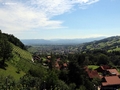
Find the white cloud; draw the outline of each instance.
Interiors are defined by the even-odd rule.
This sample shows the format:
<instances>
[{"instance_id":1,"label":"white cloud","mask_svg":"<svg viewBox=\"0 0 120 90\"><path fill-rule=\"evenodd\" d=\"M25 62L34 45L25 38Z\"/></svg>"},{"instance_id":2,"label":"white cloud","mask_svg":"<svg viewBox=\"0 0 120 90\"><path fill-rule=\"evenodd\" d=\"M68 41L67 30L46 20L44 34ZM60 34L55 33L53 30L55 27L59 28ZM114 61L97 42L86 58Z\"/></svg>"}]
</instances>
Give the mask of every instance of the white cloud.
<instances>
[{"instance_id":1,"label":"white cloud","mask_svg":"<svg viewBox=\"0 0 120 90\"><path fill-rule=\"evenodd\" d=\"M80 5L84 5L91 4L98 2L100 0L72 0L73 3L80 3Z\"/></svg>"},{"instance_id":2,"label":"white cloud","mask_svg":"<svg viewBox=\"0 0 120 90\"><path fill-rule=\"evenodd\" d=\"M100 1L98 0L31 0L27 1L23 0L19 1L21 0L0 0L0 5L1 3L0 10L0 29L8 31L20 31L29 30L35 28L60 28L64 27L62 25L63 21L56 21L50 19L56 15L60 15L66 12L68 12L73 8L75 4L86 5L94 3Z\"/></svg>"}]
</instances>

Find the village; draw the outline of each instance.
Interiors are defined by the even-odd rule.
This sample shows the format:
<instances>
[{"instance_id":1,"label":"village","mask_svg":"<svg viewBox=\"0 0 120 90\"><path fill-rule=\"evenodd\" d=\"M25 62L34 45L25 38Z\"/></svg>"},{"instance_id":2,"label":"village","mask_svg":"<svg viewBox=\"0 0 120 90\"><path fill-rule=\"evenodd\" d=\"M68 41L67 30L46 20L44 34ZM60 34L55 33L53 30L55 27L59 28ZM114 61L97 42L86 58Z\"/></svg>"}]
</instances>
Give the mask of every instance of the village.
<instances>
[{"instance_id":1,"label":"village","mask_svg":"<svg viewBox=\"0 0 120 90\"><path fill-rule=\"evenodd\" d=\"M94 78L96 81L95 85L94 83L95 90L118 90L120 87L120 75L118 69L117 69L114 67L107 65L103 65L97 66L96 68L88 67L92 65L90 65L83 67L88 76L89 80L92 82ZM61 58L54 59L56 60L53 62L51 60L51 56L47 56L45 60L44 61L40 61L44 59L42 59L38 56L34 56L34 62L41 62L43 65L44 66L48 68L50 68L50 66L49 66L51 62L52 62L52 66L54 69L61 70L65 69L67 70L69 65L69 61L63 62L61 59Z\"/></svg>"}]
</instances>

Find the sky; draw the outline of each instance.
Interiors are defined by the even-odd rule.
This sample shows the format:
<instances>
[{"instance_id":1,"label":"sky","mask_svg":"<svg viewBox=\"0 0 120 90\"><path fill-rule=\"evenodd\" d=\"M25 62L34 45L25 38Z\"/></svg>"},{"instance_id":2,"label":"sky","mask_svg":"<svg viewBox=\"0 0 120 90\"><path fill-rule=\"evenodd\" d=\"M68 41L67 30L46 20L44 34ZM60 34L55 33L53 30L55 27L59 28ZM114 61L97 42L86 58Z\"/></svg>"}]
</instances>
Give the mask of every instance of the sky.
<instances>
[{"instance_id":1,"label":"sky","mask_svg":"<svg viewBox=\"0 0 120 90\"><path fill-rule=\"evenodd\" d=\"M113 36L120 35L120 0L0 0L0 29L5 33L12 34L18 38L21 39L73 39L84 38L103 37L108 37Z\"/></svg>"}]
</instances>

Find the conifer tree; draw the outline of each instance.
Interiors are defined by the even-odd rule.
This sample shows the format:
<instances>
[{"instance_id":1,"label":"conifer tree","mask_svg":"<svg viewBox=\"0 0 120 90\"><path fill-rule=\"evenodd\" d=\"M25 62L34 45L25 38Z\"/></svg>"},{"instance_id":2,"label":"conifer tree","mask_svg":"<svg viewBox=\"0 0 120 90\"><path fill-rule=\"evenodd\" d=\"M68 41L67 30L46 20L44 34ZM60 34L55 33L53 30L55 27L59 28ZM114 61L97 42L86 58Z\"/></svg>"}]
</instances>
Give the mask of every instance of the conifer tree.
<instances>
[{"instance_id":1,"label":"conifer tree","mask_svg":"<svg viewBox=\"0 0 120 90\"><path fill-rule=\"evenodd\" d=\"M12 48L6 37L3 36L1 30L0 31L0 55L1 65L4 65L6 59L7 60L12 54Z\"/></svg>"}]
</instances>

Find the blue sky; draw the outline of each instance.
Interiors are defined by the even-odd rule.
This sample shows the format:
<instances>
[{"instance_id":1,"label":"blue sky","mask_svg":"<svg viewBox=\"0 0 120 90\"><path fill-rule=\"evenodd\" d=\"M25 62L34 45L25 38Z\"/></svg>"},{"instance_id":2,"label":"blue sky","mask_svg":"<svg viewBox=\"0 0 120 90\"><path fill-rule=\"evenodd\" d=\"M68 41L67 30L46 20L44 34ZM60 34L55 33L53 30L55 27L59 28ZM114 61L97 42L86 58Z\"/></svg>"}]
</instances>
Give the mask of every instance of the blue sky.
<instances>
[{"instance_id":1,"label":"blue sky","mask_svg":"<svg viewBox=\"0 0 120 90\"><path fill-rule=\"evenodd\" d=\"M106 36L106 37L120 35L120 0L0 0L0 28L3 32L15 35L17 37L20 39L64 39L83 38L97 37Z\"/></svg>"}]
</instances>

